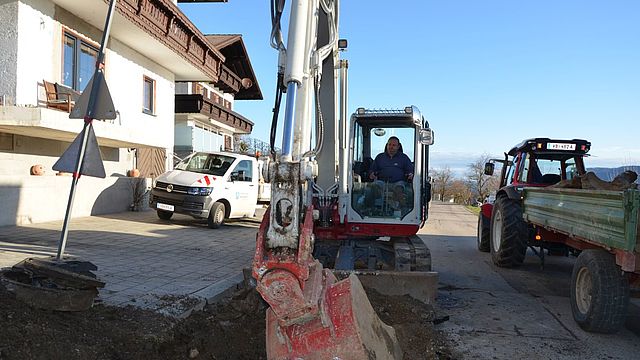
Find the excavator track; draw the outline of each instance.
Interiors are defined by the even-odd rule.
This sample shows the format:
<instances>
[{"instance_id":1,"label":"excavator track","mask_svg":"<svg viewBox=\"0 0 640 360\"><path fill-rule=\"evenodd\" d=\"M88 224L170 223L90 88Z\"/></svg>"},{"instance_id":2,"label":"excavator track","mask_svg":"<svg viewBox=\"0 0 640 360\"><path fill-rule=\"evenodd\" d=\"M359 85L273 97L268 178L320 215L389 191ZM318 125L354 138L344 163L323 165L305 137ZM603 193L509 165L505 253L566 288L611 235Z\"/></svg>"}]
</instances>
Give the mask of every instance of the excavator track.
<instances>
[{"instance_id":1,"label":"excavator track","mask_svg":"<svg viewBox=\"0 0 640 360\"><path fill-rule=\"evenodd\" d=\"M395 253L395 271L431 271L431 258L430 251L419 236L414 235L410 237L392 240Z\"/></svg>"},{"instance_id":2,"label":"excavator track","mask_svg":"<svg viewBox=\"0 0 640 360\"><path fill-rule=\"evenodd\" d=\"M414 235L409 237L394 237L387 241L372 239L352 239L339 241L333 240L317 240L314 249L314 257L320 260L323 265L327 268L338 270L379 271L431 271L431 257L429 249L419 236Z\"/></svg>"},{"instance_id":3,"label":"excavator track","mask_svg":"<svg viewBox=\"0 0 640 360\"><path fill-rule=\"evenodd\" d=\"M339 278L343 279L352 274L356 274L364 286L387 295L408 295L418 300L428 304L434 303L437 290L437 273L431 271L431 260L430 251L420 237L414 236L393 238L387 241L371 239L355 239L339 241L331 240L317 241L314 250L314 257L318 259Z\"/></svg>"}]
</instances>

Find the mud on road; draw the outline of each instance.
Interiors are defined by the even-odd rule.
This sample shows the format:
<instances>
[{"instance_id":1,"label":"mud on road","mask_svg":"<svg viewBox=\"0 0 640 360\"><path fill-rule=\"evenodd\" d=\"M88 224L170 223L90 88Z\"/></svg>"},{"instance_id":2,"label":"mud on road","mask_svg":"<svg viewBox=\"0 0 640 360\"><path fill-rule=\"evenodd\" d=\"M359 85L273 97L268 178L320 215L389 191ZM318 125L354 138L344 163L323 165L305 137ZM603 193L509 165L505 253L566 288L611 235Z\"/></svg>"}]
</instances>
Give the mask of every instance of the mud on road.
<instances>
[{"instance_id":1,"label":"mud on road","mask_svg":"<svg viewBox=\"0 0 640 360\"><path fill-rule=\"evenodd\" d=\"M208 305L201 311L194 312L185 319L170 318L153 312L132 307L117 307L97 305L85 312L59 312L35 309L15 299L14 295L0 285L0 359L190 359L266 359L265 344L265 304L253 288L242 288L216 303ZM432 307L421 303L409 297L385 296L368 289L368 295L373 307L383 321L395 328L405 359L460 359L451 349L451 345L434 324L444 320Z\"/></svg>"}]
</instances>

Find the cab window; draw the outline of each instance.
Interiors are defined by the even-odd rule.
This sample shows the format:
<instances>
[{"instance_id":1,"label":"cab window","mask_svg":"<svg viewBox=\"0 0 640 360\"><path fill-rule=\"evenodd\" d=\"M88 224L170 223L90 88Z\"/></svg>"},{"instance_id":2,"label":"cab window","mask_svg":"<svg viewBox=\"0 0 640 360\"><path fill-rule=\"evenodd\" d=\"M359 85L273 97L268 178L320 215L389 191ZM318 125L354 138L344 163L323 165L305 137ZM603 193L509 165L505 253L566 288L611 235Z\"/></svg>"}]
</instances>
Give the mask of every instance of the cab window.
<instances>
[{"instance_id":1,"label":"cab window","mask_svg":"<svg viewBox=\"0 0 640 360\"><path fill-rule=\"evenodd\" d=\"M232 180L237 181L244 181L251 182L253 175L253 169L252 162L248 160L241 160L232 172L231 174Z\"/></svg>"}]
</instances>

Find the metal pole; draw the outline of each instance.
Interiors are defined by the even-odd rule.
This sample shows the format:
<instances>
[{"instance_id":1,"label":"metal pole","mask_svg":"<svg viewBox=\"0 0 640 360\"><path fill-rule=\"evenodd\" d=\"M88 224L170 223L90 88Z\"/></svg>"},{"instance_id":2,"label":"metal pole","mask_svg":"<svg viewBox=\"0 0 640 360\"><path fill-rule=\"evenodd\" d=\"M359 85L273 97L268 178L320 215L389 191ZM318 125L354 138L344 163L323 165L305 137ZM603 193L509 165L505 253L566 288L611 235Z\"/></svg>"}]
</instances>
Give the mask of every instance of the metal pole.
<instances>
[{"instance_id":1,"label":"metal pole","mask_svg":"<svg viewBox=\"0 0 640 360\"><path fill-rule=\"evenodd\" d=\"M64 252L68 236L68 227L75 196L75 190L82 171L83 162L86 149L87 141L92 124L95 104L100 88L102 81L101 77L103 76L102 70L103 66L104 54L109 35L111 24L111 18L116 5L116 0L111 0L108 10L100 48L97 58L93 79L93 85L91 90L86 113L84 118L83 135L81 140L79 152L76 165L71 184L69 197L56 257L58 261L62 259Z\"/></svg>"}]
</instances>

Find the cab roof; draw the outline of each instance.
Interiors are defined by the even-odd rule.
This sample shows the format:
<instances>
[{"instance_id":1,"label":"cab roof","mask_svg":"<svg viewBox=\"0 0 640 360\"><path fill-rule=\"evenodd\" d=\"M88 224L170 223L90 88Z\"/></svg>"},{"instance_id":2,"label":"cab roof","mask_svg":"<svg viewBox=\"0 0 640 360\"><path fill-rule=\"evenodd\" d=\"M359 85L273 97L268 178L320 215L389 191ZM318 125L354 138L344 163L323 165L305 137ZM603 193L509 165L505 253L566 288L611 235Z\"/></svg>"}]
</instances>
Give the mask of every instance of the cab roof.
<instances>
[{"instance_id":1,"label":"cab roof","mask_svg":"<svg viewBox=\"0 0 640 360\"><path fill-rule=\"evenodd\" d=\"M573 155L577 154L582 155L586 154L590 149L590 142L582 139L561 139L539 138L531 138L523 141L511 149L508 153L508 155L513 156L520 152L530 152L538 154L558 154Z\"/></svg>"}]
</instances>

